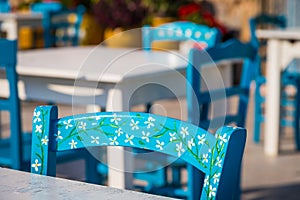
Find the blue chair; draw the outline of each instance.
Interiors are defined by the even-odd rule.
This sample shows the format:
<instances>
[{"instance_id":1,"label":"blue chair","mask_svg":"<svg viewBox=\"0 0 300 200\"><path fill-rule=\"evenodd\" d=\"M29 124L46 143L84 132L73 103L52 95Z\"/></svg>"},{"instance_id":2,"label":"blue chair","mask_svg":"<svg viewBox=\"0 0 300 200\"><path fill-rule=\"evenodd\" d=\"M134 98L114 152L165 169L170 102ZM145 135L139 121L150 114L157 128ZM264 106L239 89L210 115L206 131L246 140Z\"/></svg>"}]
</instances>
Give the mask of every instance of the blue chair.
<instances>
[{"instance_id":1,"label":"blue chair","mask_svg":"<svg viewBox=\"0 0 300 200\"><path fill-rule=\"evenodd\" d=\"M20 169L24 168L26 164L23 161L23 156L28 155L26 160L27 160L29 165L30 157L30 149L23 149L22 147L24 143L27 144L31 141L29 134L23 135L21 131L20 106L18 95L18 86L17 88L18 79L16 71L17 56L17 42L4 39L0 39L0 49L1 53L0 60L0 68L1 74L5 74L4 78L7 80L9 87L9 96L6 98L0 98L0 111L6 111L9 113L10 121L10 137L6 139L0 139L0 165L10 167L14 169ZM29 152L27 154L24 150Z\"/></svg>"},{"instance_id":2,"label":"blue chair","mask_svg":"<svg viewBox=\"0 0 300 200\"><path fill-rule=\"evenodd\" d=\"M31 5L31 11L41 13L43 14L43 23L44 37L45 47L64 46L68 45L75 46L79 45L79 34L80 26L82 21L83 15L85 12L85 7L81 5L77 6L75 10L69 10L63 7L63 5L59 2L43 2L39 3L35 3Z\"/></svg>"},{"instance_id":3,"label":"blue chair","mask_svg":"<svg viewBox=\"0 0 300 200\"><path fill-rule=\"evenodd\" d=\"M55 176L56 154L62 151L75 151L79 149L86 148L104 146L120 146L140 148L161 152L184 160L197 168L204 175L197 180L202 186L197 188L202 194L194 199L232 199L234 193L238 183L239 171L242 159L246 137L246 129L229 127L223 127L218 130L215 136L200 128L187 122L161 116L145 113L111 113L105 112L84 114L69 116L58 119L57 112L57 107L49 106L40 106L35 109L35 113L40 112L39 120L33 120L31 172L44 175ZM169 130L174 131L177 139L170 142ZM135 130L130 123L139 121L139 130ZM116 124L112 121L116 115L123 123ZM149 128L145 122L149 121L149 117L152 121L154 126ZM149 137L142 137L141 132L143 131L150 132ZM124 133L119 135L116 132L120 127ZM195 143L195 146L187 145L191 143ZM204 140L198 140L199 135ZM57 140L58 135L61 137ZM66 128L71 126L74 128ZM182 130L186 130L183 134Z\"/></svg>"},{"instance_id":4,"label":"blue chair","mask_svg":"<svg viewBox=\"0 0 300 200\"><path fill-rule=\"evenodd\" d=\"M237 126L244 127L247 113L247 109L249 98L250 81L254 79L256 64L258 58L257 53L257 49L249 43L247 45L237 40L233 39L202 51L195 49L191 49L189 56L189 64L187 68L187 94L188 116L188 121L205 129L215 130L220 125L228 125L234 124ZM243 61L241 73L241 79L239 84L226 87L222 84L223 82L219 73L219 63L232 61L239 60ZM190 187L195 186L197 180L194 178L199 176L194 168L188 165L188 183ZM237 97L239 102L235 103L236 106L236 112L228 112L226 108L229 102L228 100L233 97ZM235 194L234 199L240 199L240 185L238 185ZM203 75L205 70L214 70L209 73L209 77ZM216 85L212 89L211 84L215 82L220 82L220 85ZM231 67L238 67L238 65L231 65ZM193 199L192 194L188 194ZM221 112L217 110L221 108Z\"/></svg>"},{"instance_id":5,"label":"blue chair","mask_svg":"<svg viewBox=\"0 0 300 200\"><path fill-rule=\"evenodd\" d=\"M57 12L52 14L51 18L50 29L53 32L54 36L54 46L77 46L79 45L80 33L80 28L84 14L86 9L83 5L79 5L74 9L76 10L64 10L61 12Z\"/></svg>"},{"instance_id":6,"label":"blue chair","mask_svg":"<svg viewBox=\"0 0 300 200\"><path fill-rule=\"evenodd\" d=\"M175 22L167 23L156 27L144 26L142 29L142 44L144 50L152 50L152 43L156 41L186 41L191 40L198 43L204 48L212 47L213 46L221 41L221 35L220 31L216 28L211 28L207 26L198 24L192 22L184 21L179 21ZM148 113L152 105L150 101L145 107Z\"/></svg>"},{"instance_id":7,"label":"blue chair","mask_svg":"<svg viewBox=\"0 0 300 200\"><path fill-rule=\"evenodd\" d=\"M59 2L42 2L38 3L35 3L30 6L31 11L34 12L40 13L43 15L43 19L42 23L44 39L44 46L47 47L52 47L54 42L54 40L51 34L51 17L53 13L60 12L63 8L62 4Z\"/></svg>"},{"instance_id":8,"label":"blue chair","mask_svg":"<svg viewBox=\"0 0 300 200\"><path fill-rule=\"evenodd\" d=\"M298 75L290 72L292 68L297 68L295 62L293 62L286 68L290 70L283 70L281 78L281 116L280 123L281 127L291 127L294 129L295 141L297 149L300 150L299 133L298 117L299 113L297 104L298 92L293 98L288 94L286 88L293 87L298 88L297 81L298 83ZM260 65L256 74L255 82L256 84L255 90L254 119L254 142L258 143L260 140L261 124L265 121L264 114L264 109L265 97L261 91L264 86L265 88L266 79L262 72L262 67L265 63L266 59L264 52L260 51L260 55L258 64ZM255 32L257 28L261 26L264 28L274 27L277 28L286 28L286 20L284 16L277 16L262 14L250 19L249 24L250 24L251 38L251 43L258 48L263 49L266 45L266 41L257 39Z\"/></svg>"}]
</instances>

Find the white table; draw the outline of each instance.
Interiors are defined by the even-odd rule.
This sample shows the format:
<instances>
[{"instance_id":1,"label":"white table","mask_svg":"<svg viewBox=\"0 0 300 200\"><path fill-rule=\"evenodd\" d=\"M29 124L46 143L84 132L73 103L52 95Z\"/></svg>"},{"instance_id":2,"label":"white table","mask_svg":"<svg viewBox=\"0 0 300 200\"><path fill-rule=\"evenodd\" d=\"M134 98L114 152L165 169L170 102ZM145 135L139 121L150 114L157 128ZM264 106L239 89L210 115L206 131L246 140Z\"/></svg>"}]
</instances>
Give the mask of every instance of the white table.
<instances>
[{"instance_id":1,"label":"white table","mask_svg":"<svg viewBox=\"0 0 300 200\"><path fill-rule=\"evenodd\" d=\"M268 39L267 46L267 72L266 76L267 82L266 107L266 112L265 116L266 120L265 125L265 131L264 150L267 155L274 156L278 155L279 151L279 143L280 121L280 90L281 72L288 64L292 59L296 57L300 57L300 43L296 42L300 40L300 30L294 29L287 29L285 30L257 30L256 34L258 38ZM295 43L290 43L290 39L296 41Z\"/></svg>"},{"instance_id":2,"label":"white table","mask_svg":"<svg viewBox=\"0 0 300 200\"><path fill-rule=\"evenodd\" d=\"M42 14L38 13L33 13L29 12L27 13L0 13L0 24L1 29L7 32L7 39L17 39L18 37L18 31L21 26L39 27L42 26Z\"/></svg>"},{"instance_id":3,"label":"white table","mask_svg":"<svg viewBox=\"0 0 300 200\"><path fill-rule=\"evenodd\" d=\"M48 49L19 52L17 70L21 81L20 86L20 98L28 100L40 100L48 102L63 103L77 105L84 105L88 107L88 111L99 111L98 106L105 107L107 111L128 111L131 106L157 100L177 97L181 97L186 95L186 84L185 71L187 64L186 58L176 52L151 51L149 52L136 49L116 49L101 47L66 47L64 48ZM132 185L132 174L122 172L133 172L131 156L129 156L118 148L108 148L108 161L110 169L109 176L109 185L114 187L123 188L130 188ZM221 74L230 74L230 69L226 72Z\"/></svg>"},{"instance_id":4,"label":"white table","mask_svg":"<svg viewBox=\"0 0 300 200\"><path fill-rule=\"evenodd\" d=\"M106 111L128 111L132 105L141 104L151 101L173 97L173 93L178 97L185 96L186 86L185 76L178 72L184 72L187 65L186 59L178 54L163 52L149 52L132 49L114 49L102 47L95 48L93 47L67 47L54 49L34 50L19 52L17 70L20 79L23 83L24 90L20 91L20 98L30 100L40 100L48 102L63 103L78 105L93 105L88 108L97 106L106 107ZM114 187L123 188L130 188L132 185L132 173L122 173L133 171L132 161L130 156L125 156L126 152L120 151L120 148L108 148L108 160L110 168L109 177L109 185ZM138 88L140 92L136 96L134 93ZM163 88L168 88L171 92ZM148 85L152 83L156 85Z\"/></svg>"},{"instance_id":5,"label":"white table","mask_svg":"<svg viewBox=\"0 0 300 200\"><path fill-rule=\"evenodd\" d=\"M55 199L68 199L72 200L93 199L101 199L121 200L119 199L128 200L152 199L159 200L165 200L172 199L166 197L158 196L137 192L126 190L124 190L86 183L59 178L44 176L13 170L2 168L0 168L0 199L13 200L32 200Z\"/></svg>"}]
</instances>

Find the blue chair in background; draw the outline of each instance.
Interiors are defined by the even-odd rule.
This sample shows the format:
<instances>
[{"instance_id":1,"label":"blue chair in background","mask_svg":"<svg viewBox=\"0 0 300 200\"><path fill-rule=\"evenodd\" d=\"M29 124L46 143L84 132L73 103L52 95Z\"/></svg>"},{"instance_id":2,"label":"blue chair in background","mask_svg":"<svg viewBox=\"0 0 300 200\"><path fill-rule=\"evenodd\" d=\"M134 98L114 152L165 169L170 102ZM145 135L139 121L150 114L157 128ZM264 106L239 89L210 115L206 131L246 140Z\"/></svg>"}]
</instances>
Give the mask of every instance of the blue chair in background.
<instances>
[{"instance_id":1,"label":"blue chair in background","mask_svg":"<svg viewBox=\"0 0 300 200\"><path fill-rule=\"evenodd\" d=\"M205 129L215 130L217 126L224 125L234 124L237 126L244 127L247 114L247 110L249 98L250 83L254 78L257 65L256 63L258 58L257 53L257 49L249 43L247 45L237 40L233 39L202 51L195 49L191 49L189 56L189 64L187 70L187 94L188 116L188 121ZM241 79L239 84L226 87L224 86L219 69L221 63L235 61L240 60L242 61ZM193 188L193 190L197 190L197 178L199 175L193 166L188 166L188 187ZM231 104L230 109L234 105L236 105L235 112L231 111L229 112L226 108L231 98L233 97L238 99L237 103ZM234 198L235 199L240 199L240 185L238 184ZM204 75L204 70L209 71L208 75ZM190 193L190 199L194 199L194 195ZM211 87L214 82L218 82L220 83ZM238 65L229 65L232 67L238 67ZM240 183L240 180L235 180L239 183Z\"/></svg>"},{"instance_id":2,"label":"blue chair in background","mask_svg":"<svg viewBox=\"0 0 300 200\"><path fill-rule=\"evenodd\" d=\"M81 5L77 6L74 10L70 10L63 7L63 5L59 2L43 2L39 3L35 3L31 5L31 10L34 12L38 12L43 14L43 28L45 47L64 46L68 45L75 46L79 45L79 36L80 26L82 21L83 15L85 12L85 7Z\"/></svg>"},{"instance_id":3,"label":"blue chair in background","mask_svg":"<svg viewBox=\"0 0 300 200\"><path fill-rule=\"evenodd\" d=\"M200 128L187 122L161 116L145 113L93 113L69 116L58 119L57 112L57 107L49 106L43 106L35 108L35 113L42 113L39 117L40 121L33 119L31 173L56 176L56 156L57 152L66 151L77 151L78 149L103 146L120 146L140 148L161 152L184 160L197 168L201 172L203 176L197 180L200 187L196 188L202 193L196 199L232 199L238 184L239 170L241 164L246 138L246 129L229 127L223 127L218 130L215 136ZM130 124L133 120L135 122L139 121L139 129L135 131ZM169 130L174 131L176 140L170 141ZM149 128L145 122L149 121L150 117L154 125ZM115 124L113 120L116 117L120 119L122 123ZM141 132L142 131L151 133L146 137L142 137ZM124 134L118 134L116 131L121 128ZM61 136L61 140L57 140L57 135ZM191 141L197 145L188 145ZM65 127L73 125L72 129ZM183 128L188 132L182 133ZM84 129L81 124L85 124ZM201 136L201 141L198 136Z\"/></svg>"},{"instance_id":4,"label":"blue chair in background","mask_svg":"<svg viewBox=\"0 0 300 200\"><path fill-rule=\"evenodd\" d=\"M205 25L202 25L191 22L185 21L179 21L175 22L167 23L156 27L144 26L142 29L142 45L144 50L152 50L152 46L153 42L158 41L176 41L180 42L185 41L192 41L199 44L196 45L206 48L213 46L221 41L221 35L220 31L216 28L212 28ZM145 106L148 113L152 105L151 102ZM160 49L163 50L165 49Z\"/></svg>"},{"instance_id":5,"label":"blue chair in background","mask_svg":"<svg viewBox=\"0 0 300 200\"><path fill-rule=\"evenodd\" d=\"M0 50L1 54L0 59L0 71L3 76L3 78L7 80L9 88L9 96L6 98L0 98L0 111L5 111L9 113L10 131L10 137L5 139L1 138L0 141L0 165L10 167L14 169L19 169L26 168L25 165L27 165L23 162L23 158L25 155L29 155L24 159L28 161L28 165L29 167L30 155L30 149L22 148L23 145L30 144L31 139L29 134L23 135L21 131L20 106L18 95L18 79L16 71L17 55L17 42L4 39L0 39ZM24 152L24 150L29 152Z\"/></svg>"},{"instance_id":6,"label":"blue chair in background","mask_svg":"<svg viewBox=\"0 0 300 200\"><path fill-rule=\"evenodd\" d=\"M254 122L254 142L258 143L260 141L261 125L265 120L264 115L264 109L265 97L262 91L266 83L266 79L262 71L265 64L266 58L265 50L266 44L266 40L259 40L256 36L255 32L257 28L286 28L286 18L282 16L262 14L250 19L249 24L250 24L251 40L252 45L253 45L260 49L259 66L258 70L256 73L255 83L256 83L255 91ZM281 116L280 123L281 127L291 127L294 129L295 141L297 149L300 150L299 131L299 127L298 118L299 114L297 101L298 97L298 92L291 96L288 88L292 87L296 88L296 92L298 89L298 77L297 73L291 73L292 69L297 68L297 64L294 60L287 68L288 70L283 70L281 77Z\"/></svg>"},{"instance_id":7,"label":"blue chair in background","mask_svg":"<svg viewBox=\"0 0 300 200\"><path fill-rule=\"evenodd\" d=\"M44 39L44 46L47 47L52 47L54 42L54 40L51 34L51 17L53 13L60 12L63 8L62 4L59 2L39 2L41 3L36 3L32 4L30 8L32 12L35 12L40 13L43 15L43 19L42 23Z\"/></svg>"}]
</instances>

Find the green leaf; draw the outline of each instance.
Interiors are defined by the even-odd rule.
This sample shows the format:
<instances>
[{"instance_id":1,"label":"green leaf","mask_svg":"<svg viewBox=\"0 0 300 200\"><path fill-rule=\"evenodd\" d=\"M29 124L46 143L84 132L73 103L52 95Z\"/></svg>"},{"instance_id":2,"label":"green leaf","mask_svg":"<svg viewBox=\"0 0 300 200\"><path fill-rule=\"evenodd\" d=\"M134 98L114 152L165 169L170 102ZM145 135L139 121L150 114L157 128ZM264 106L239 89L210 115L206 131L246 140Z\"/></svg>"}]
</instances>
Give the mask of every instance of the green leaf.
<instances>
[{"instance_id":1,"label":"green leaf","mask_svg":"<svg viewBox=\"0 0 300 200\"><path fill-rule=\"evenodd\" d=\"M75 137L78 139L76 140L83 141L83 138L80 136Z\"/></svg>"},{"instance_id":2,"label":"green leaf","mask_svg":"<svg viewBox=\"0 0 300 200\"><path fill-rule=\"evenodd\" d=\"M144 142L140 140L139 143L141 145L145 145L145 143Z\"/></svg>"},{"instance_id":3,"label":"green leaf","mask_svg":"<svg viewBox=\"0 0 300 200\"><path fill-rule=\"evenodd\" d=\"M36 153L35 154L42 162L43 159L40 154Z\"/></svg>"}]
</instances>

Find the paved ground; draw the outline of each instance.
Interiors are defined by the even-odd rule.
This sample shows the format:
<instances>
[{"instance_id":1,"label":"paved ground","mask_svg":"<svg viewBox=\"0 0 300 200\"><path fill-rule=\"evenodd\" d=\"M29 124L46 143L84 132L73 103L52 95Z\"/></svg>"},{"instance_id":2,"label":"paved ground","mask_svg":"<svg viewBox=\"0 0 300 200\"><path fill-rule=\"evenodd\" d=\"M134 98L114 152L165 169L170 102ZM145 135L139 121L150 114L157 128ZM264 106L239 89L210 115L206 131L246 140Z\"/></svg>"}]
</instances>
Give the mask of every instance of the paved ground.
<instances>
[{"instance_id":1,"label":"paved ground","mask_svg":"<svg viewBox=\"0 0 300 200\"><path fill-rule=\"evenodd\" d=\"M252 103L250 103L247 121L248 136L243 163L243 173L242 180L243 194L242 198L245 200L251 199L255 200L266 199L274 200L285 199L297 200L300 199L300 152L295 151L293 136L290 130L287 130L281 135L280 156L276 157L268 157L263 154L263 141L259 144L254 144L252 140ZM186 106L185 101L181 99L179 102L175 101L161 101L154 107L155 113L185 119L186 113ZM39 104L43 104L42 102L38 103L33 102L29 103L22 103L23 113L23 130L31 130L31 118L34 107ZM81 180L84 169L77 167L83 165L81 161L76 163L76 171L69 170L74 164L65 165L59 167L58 172L62 174L68 169L69 174L67 175L61 175ZM72 113L72 108L69 106L59 105L59 115L61 116ZM76 107L76 113L84 112L84 108L80 108ZM4 114L1 118L5 121L8 116ZM5 130L8 126L3 124L2 128ZM135 107L135 110L140 110L140 107Z\"/></svg>"}]
</instances>

